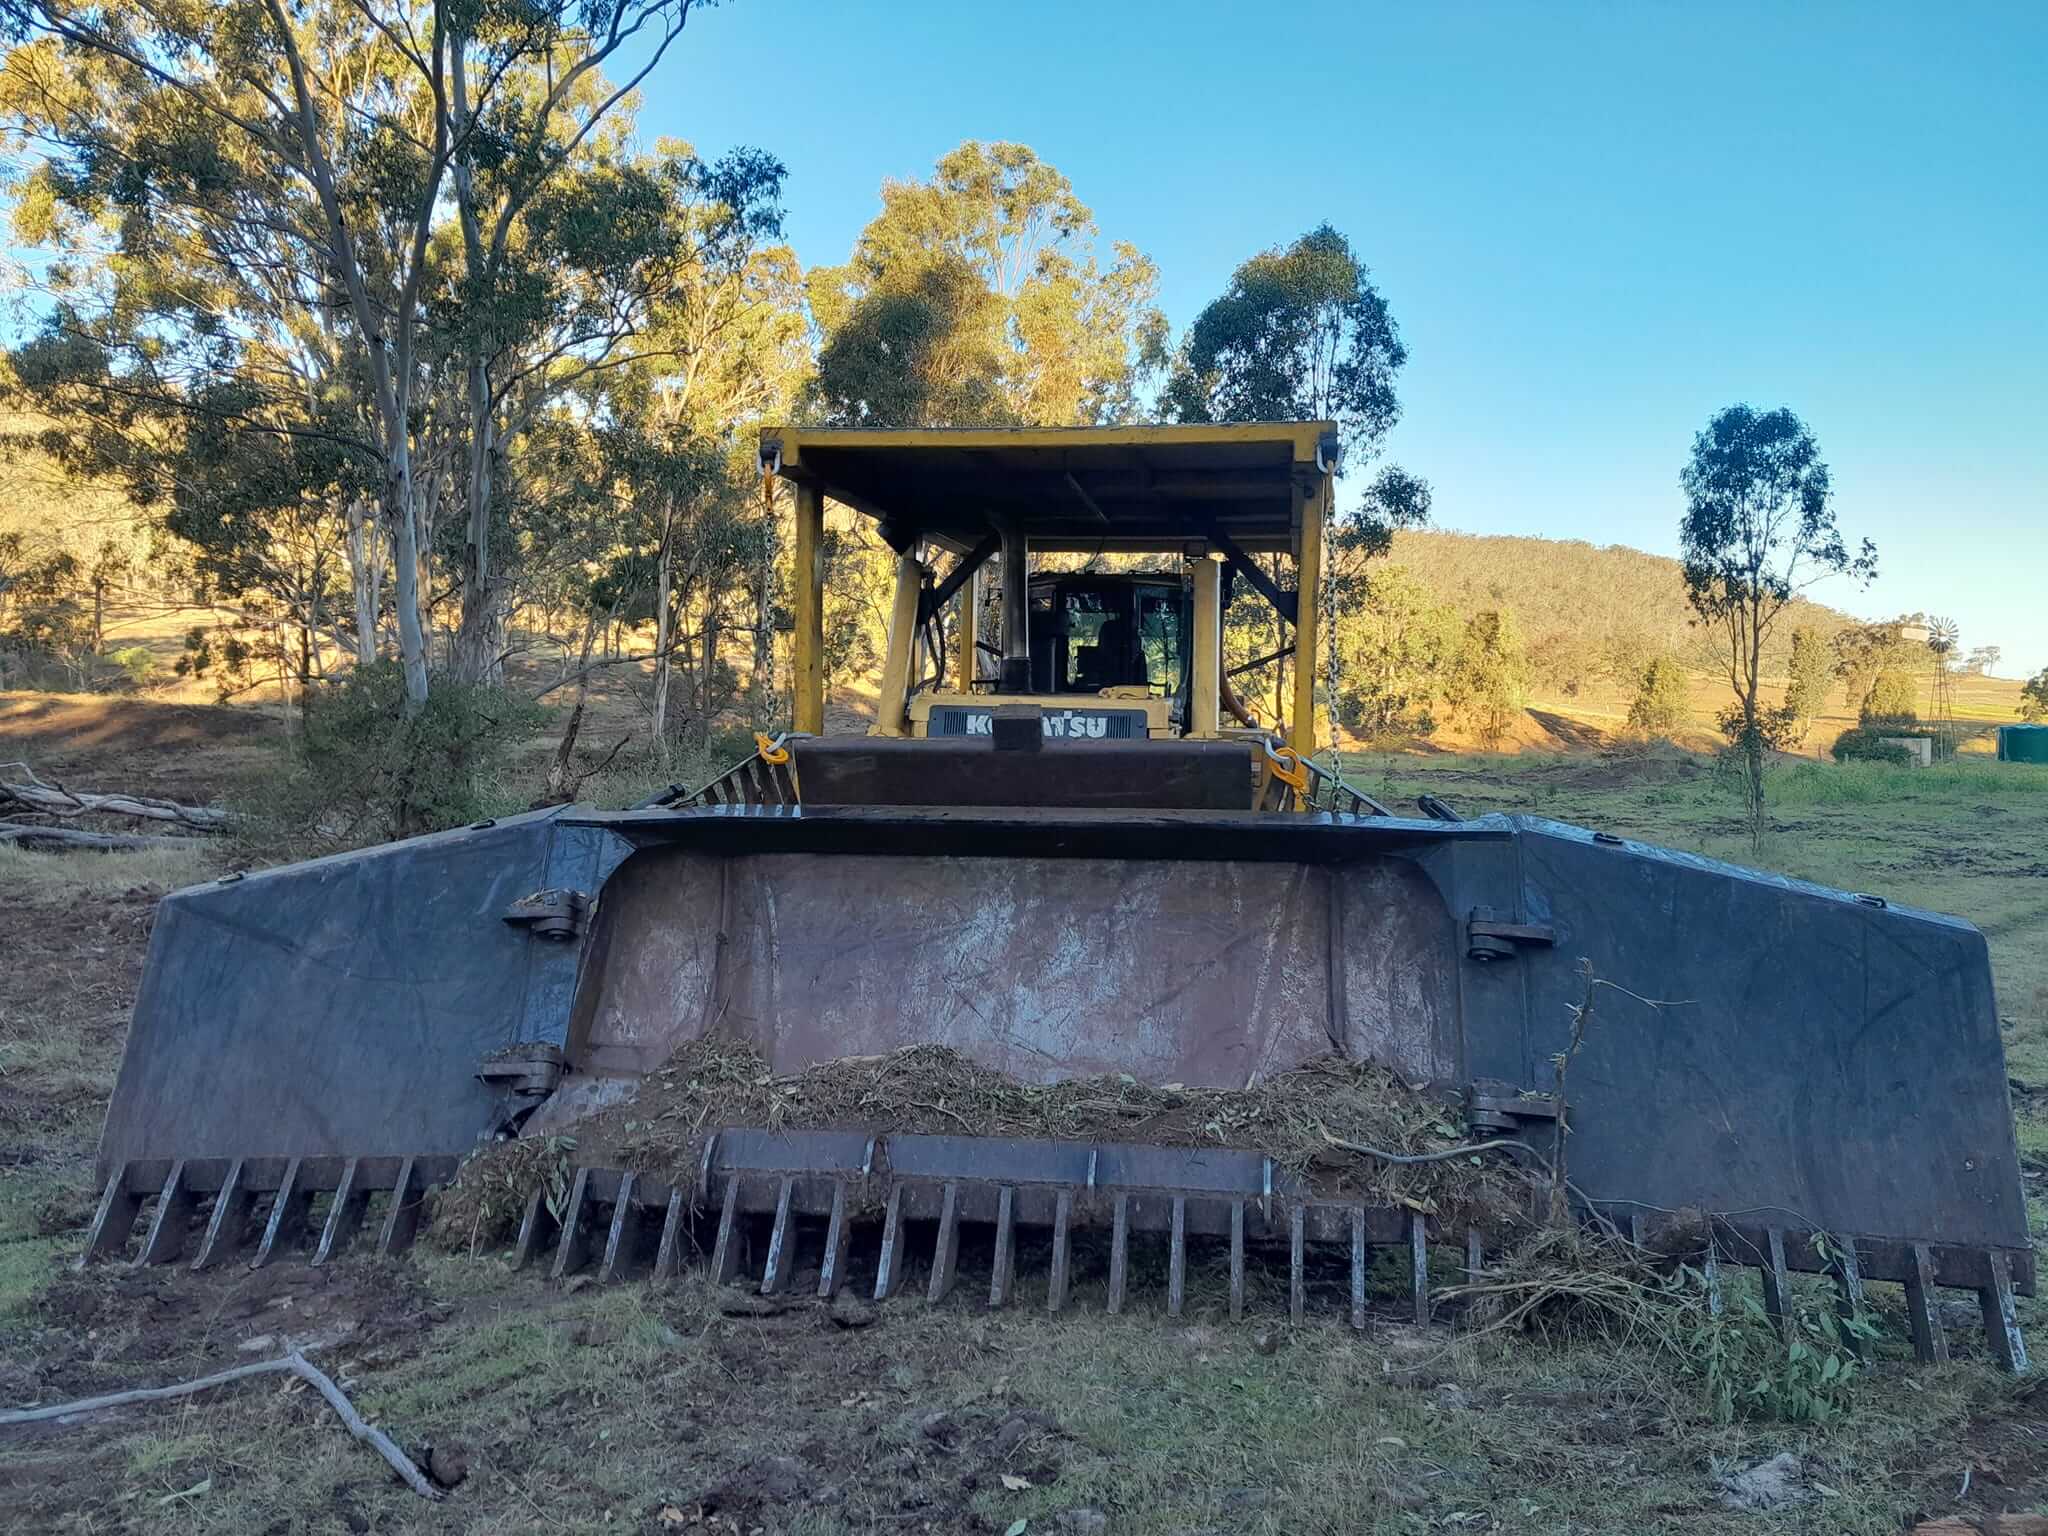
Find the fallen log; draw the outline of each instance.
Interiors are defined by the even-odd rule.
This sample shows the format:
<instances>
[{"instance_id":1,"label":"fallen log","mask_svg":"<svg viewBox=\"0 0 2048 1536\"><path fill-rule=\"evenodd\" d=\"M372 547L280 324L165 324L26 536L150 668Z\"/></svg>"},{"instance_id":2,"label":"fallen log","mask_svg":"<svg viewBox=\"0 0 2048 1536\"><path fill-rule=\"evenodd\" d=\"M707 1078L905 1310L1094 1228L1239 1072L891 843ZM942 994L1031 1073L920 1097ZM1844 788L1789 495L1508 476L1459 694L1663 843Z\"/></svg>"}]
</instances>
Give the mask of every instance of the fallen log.
<instances>
[{"instance_id":1,"label":"fallen log","mask_svg":"<svg viewBox=\"0 0 2048 1536\"><path fill-rule=\"evenodd\" d=\"M71 1418L119 1406L175 1399L256 1375L286 1373L306 1381L325 1399L352 1435L370 1445L415 1493L433 1502L443 1497L416 1465L382 1431L364 1421L334 1381L307 1360L302 1352L294 1348L284 1356L219 1372L213 1375L159 1388L141 1388L60 1404L0 1412L0 1427Z\"/></svg>"},{"instance_id":2,"label":"fallen log","mask_svg":"<svg viewBox=\"0 0 2048 1536\"><path fill-rule=\"evenodd\" d=\"M69 819L89 814L171 822L201 832L222 832L235 825L234 813L214 807L196 807L158 798L122 793L75 792L41 780L25 762L0 763L0 771L13 770L26 778L0 779L0 812L27 812Z\"/></svg>"},{"instance_id":3,"label":"fallen log","mask_svg":"<svg viewBox=\"0 0 2048 1536\"><path fill-rule=\"evenodd\" d=\"M195 846L198 839L166 835L102 833L66 827L0 822L0 843L44 852L93 851L133 851L153 848Z\"/></svg>"}]
</instances>

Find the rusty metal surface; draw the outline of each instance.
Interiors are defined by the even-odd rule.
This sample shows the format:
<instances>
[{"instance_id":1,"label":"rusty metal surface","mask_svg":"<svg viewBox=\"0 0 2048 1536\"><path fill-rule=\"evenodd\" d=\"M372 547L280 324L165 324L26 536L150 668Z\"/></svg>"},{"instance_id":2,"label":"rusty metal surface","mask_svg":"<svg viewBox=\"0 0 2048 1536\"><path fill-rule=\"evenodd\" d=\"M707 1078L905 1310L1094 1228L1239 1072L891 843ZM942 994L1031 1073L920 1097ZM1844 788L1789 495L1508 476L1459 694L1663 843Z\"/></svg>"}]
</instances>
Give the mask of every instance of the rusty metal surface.
<instances>
[{"instance_id":1,"label":"rusty metal surface","mask_svg":"<svg viewBox=\"0 0 2048 1536\"><path fill-rule=\"evenodd\" d=\"M603 1082L590 1067L642 1065L715 1018L741 1018L783 1065L926 1038L1039 1081L1072 1072L1126 1070L1155 1080L1235 1084L1334 1044L1453 1086L1495 1079L1514 1093L1549 1083L1549 1061L1583 995L1582 959L1615 985L1572 1068L1573 1176L1594 1201L1628 1212L1692 1207L1781 1226L1856 1234L1866 1276L1909 1272L1902 1255L1924 1248L1938 1285L1955 1283L1968 1255L2011 1254L2012 1289L2034 1285L1987 950L1965 923L1534 819L1422 822L1325 814L959 807L701 807L678 812L548 812L185 890L165 901L101 1148L102 1168L154 1168L147 1185L111 1187L109 1213L186 1197L195 1168L272 1155L460 1154L502 1125L518 1094L479 1080L478 1063L508 1046L570 1046L564 1091ZM588 930L551 944L502 920L528 892L589 891L598 902ZM1473 959L1467 921L1482 908L1497 927L1490 960ZM1971 1259L1968 1286L1999 1301L1997 1277Z\"/></svg>"},{"instance_id":2,"label":"rusty metal surface","mask_svg":"<svg viewBox=\"0 0 2048 1536\"><path fill-rule=\"evenodd\" d=\"M636 855L609 886L570 1055L590 1071L645 1072L713 1023L758 1042L778 1070L918 1043L939 1043L1028 1082L1122 1071L1149 1081L1235 1088L1336 1049L1384 1061L1421 1080L1458 1074L1452 920L1413 866L1382 860L1336 870L1268 863L777 855L723 859L673 849ZM1341 921L1345 943L1333 949L1332 921Z\"/></svg>"}]
</instances>

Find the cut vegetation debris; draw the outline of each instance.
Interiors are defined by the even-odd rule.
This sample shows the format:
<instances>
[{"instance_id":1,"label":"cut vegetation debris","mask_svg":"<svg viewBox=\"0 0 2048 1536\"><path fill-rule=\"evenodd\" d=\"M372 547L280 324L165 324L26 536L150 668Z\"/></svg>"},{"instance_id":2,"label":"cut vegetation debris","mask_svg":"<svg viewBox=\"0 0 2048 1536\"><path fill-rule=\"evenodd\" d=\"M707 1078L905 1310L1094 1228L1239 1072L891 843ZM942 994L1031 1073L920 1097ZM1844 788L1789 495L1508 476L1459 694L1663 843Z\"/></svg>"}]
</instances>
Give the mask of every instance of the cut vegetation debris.
<instances>
[{"instance_id":1,"label":"cut vegetation debris","mask_svg":"<svg viewBox=\"0 0 2048 1536\"><path fill-rule=\"evenodd\" d=\"M706 1136L727 1127L1126 1142L1175 1147L1223 1146L1260 1153L1308 1181L1318 1198L1403 1206L1429 1213L1448 1225L1471 1223L1495 1239L1527 1227L1532 1189L1547 1180L1547 1170L1491 1150L1471 1150L1460 1109L1374 1065L1327 1056L1237 1090L1144 1084L1125 1074L1080 1078L1047 1085L1025 1084L937 1044L910 1046L885 1055L841 1058L786 1075L775 1075L753 1043L711 1035L683 1046L628 1098L571 1127L572 1134L495 1143L470 1156L451 1187L437 1195L433 1229L441 1243L458 1248L505 1240L532 1191L545 1187L558 1202L569 1166L618 1167L687 1184L694 1176Z\"/></svg>"}]
</instances>

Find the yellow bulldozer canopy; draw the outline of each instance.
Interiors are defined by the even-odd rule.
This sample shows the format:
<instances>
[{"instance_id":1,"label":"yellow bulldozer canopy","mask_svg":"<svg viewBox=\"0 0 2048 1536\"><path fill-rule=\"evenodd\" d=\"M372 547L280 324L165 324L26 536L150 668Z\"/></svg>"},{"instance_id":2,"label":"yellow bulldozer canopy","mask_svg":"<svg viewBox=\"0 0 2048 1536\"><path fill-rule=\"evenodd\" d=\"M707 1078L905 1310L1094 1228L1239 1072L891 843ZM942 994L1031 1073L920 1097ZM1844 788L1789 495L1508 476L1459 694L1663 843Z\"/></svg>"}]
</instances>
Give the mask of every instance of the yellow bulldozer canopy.
<instances>
[{"instance_id":1,"label":"yellow bulldozer canopy","mask_svg":"<svg viewBox=\"0 0 2048 1536\"><path fill-rule=\"evenodd\" d=\"M921 538L963 554L1000 525L1015 526L1040 550L1164 551L1220 533L1248 552L1295 552L1302 508L1337 462L1338 436L1334 422L1145 427L891 430L814 430L787 426L766 429L760 442L764 467L878 520L897 548Z\"/></svg>"}]
</instances>

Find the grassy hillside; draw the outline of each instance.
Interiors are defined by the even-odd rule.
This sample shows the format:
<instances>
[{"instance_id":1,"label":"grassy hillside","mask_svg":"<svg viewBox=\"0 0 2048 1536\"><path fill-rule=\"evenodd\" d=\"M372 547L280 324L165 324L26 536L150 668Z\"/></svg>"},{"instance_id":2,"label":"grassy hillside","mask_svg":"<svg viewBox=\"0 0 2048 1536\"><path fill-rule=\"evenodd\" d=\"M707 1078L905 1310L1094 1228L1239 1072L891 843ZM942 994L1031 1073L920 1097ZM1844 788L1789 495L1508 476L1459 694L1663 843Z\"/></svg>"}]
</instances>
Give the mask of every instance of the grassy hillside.
<instances>
[{"instance_id":1,"label":"grassy hillside","mask_svg":"<svg viewBox=\"0 0 2048 1536\"><path fill-rule=\"evenodd\" d=\"M1710 636L1692 626L1678 561L1619 545L1597 545L1582 541L1422 530L1397 532L1390 560L1405 566L1464 614L1503 604L1515 613L1543 670L1564 682L1574 671L1596 672L1602 651L1619 640L1672 651L1691 664L1708 668L1718 660ZM1812 626L1826 637L1857 621L1842 611L1799 599L1779 622L1776 643L1766 651L1767 662L1779 660L1795 627Z\"/></svg>"}]
</instances>

